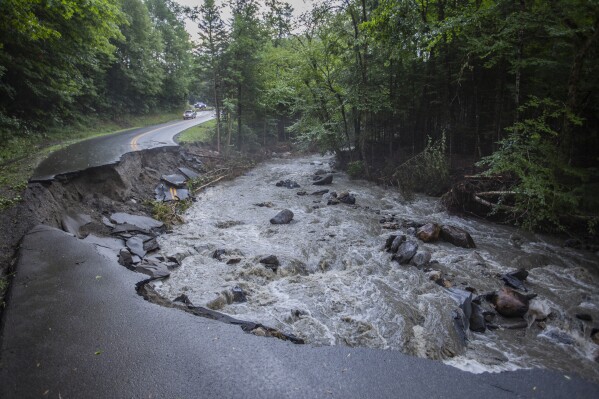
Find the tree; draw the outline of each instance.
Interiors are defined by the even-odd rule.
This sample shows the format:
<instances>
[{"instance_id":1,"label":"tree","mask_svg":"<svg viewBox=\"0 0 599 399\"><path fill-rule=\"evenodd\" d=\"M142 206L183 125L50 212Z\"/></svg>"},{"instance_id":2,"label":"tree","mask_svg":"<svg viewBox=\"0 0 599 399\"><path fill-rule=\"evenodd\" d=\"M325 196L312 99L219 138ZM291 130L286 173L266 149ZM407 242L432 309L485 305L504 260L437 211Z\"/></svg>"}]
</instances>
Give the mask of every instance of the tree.
<instances>
[{"instance_id":1,"label":"tree","mask_svg":"<svg viewBox=\"0 0 599 399\"><path fill-rule=\"evenodd\" d=\"M92 0L84 2L69 0L54 2L27 0L5 0L0 3L0 115L5 115L2 119L13 118L32 128L40 128L69 120L78 112L91 112L98 97L97 86L108 63L112 59L115 48L112 41L121 37L118 25L123 22L118 0Z\"/></svg>"},{"instance_id":2,"label":"tree","mask_svg":"<svg viewBox=\"0 0 599 399\"><path fill-rule=\"evenodd\" d=\"M214 0L205 0L203 5L190 10L191 19L196 21L200 30L200 35L201 41L197 49L198 54L200 61L200 66L208 72L208 79L212 81L212 96L216 112L216 119L217 151L221 151L221 107L223 95L222 94L222 82L223 56L227 46L227 35L225 30L224 23L220 15L220 8L216 5Z\"/></svg>"},{"instance_id":3,"label":"tree","mask_svg":"<svg viewBox=\"0 0 599 399\"><path fill-rule=\"evenodd\" d=\"M145 0L155 29L159 32L163 45L163 51L159 57L159 61L163 70L164 78L162 85L162 91L159 95L159 102L162 107L169 108L177 107L186 102L189 94L189 88L191 80L191 68L192 64L191 55L192 47L189 36L185 29L183 13L179 6L171 0Z\"/></svg>"},{"instance_id":4,"label":"tree","mask_svg":"<svg viewBox=\"0 0 599 399\"><path fill-rule=\"evenodd\" d=\"M140 0L123 0L123 11L126 17L126 23L121 25L123 39L115 42L116 50L116 60L109 69L106 79L106 94L108 101L108 105L115 115L127 112L148 112L156 107L158 103L158 96L162 91L165 74L161 64L161 60L164 50L161 34L152 23L147 6Z\"/></svg>"}]
</instances>

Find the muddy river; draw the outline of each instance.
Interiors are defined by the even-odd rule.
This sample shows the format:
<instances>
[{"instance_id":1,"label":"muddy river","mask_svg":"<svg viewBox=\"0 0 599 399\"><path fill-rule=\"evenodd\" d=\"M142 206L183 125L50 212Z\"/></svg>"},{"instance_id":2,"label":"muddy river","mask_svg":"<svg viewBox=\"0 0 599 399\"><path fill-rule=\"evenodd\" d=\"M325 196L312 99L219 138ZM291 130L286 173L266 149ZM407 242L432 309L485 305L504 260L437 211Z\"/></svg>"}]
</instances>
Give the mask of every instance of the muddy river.
<instances>
[{"instance_id":1,"label":"muddy river","mask_svg":"<svg viewBox=\"0 0 599 399\"><path fill-rule=\"evenodd\" d=\"M599 328L599 256L593 252L563 247L563 239L549 238L506 227L447 214L436 199L421 196L408 203L396 189L386 189L365 181L349 179L344 173L334 173L333 184L326 186L312 186L312 177L319 168L329 172L331 157L310 156L290 159L278 159L262 164L245 175L203 192L185 215L186 222L161 238L160 245L164 252L184 259L168 280L153 283L159 294L171 299L185 293L195 305L208 307L241 319L265 324L301 338L311 345L347 345L393 350L441 361L471 372L497 371L536 367L545 367L576 373L599 382L599 363L594 361L599 347L592 339L593 328ZM456 325L456 312L459 304L454 291L474 292L473 297L498 290L505 285L499 276L523 267L530 273L525 283L529 293L537 294L530 306L550 315L526 314L524 318L507 318L491 315L493 308L485 300L481 302L494 329L479 333L466 330L465 338ZM425 243L414 238L420 248L432 253L431 263L423 266L399 265L384 248L386 239L399 231L385 228L381 219L449 224L469 231L476 244L476 249L460 248L445 242ZM311 195L321 189L354 194L357 204L326 205L329 194ZM290 224L274 225L268 221L282 209L292 210L294 217ZM259 262L268 255L276 256L280 264L277 269ZM302 187L290 189L274 185L288 178Z\"/></svg>"}]
</instances>

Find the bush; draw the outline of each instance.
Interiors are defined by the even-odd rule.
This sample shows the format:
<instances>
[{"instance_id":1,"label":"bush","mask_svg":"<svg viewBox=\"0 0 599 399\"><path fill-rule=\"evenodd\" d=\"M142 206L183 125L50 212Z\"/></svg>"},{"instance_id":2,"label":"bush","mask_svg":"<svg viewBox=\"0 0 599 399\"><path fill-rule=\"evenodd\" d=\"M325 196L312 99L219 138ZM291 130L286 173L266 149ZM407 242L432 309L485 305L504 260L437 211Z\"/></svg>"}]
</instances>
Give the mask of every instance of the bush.
<instances>
[{"instance_id":1,"label":"bush","mask_svg":"<svg viewBox=\"0 0 599 399\"><path fill-rule=\"evenodd\" d=\"M566 117L574 125L580 125L581 121L570 113L566 107L550 99L540 99L533 97L519 110L526 118L507 129L509 135L499 143L501 147L495 153L482 159L477 165L489 168L484 175L510 175L516 178L517 183L512 186L509 193L514 199L513 212L518 223L527 229L564 230L560 219L564 216L577 214L579 208L583 203L583 190L590 177L589 171L573 167L566 162L559 147L562 134L560 130Z\"/></svg>"},{"instance_id":2,"label":"bush","mask_svg":"<svg viewBox=\"0 0 599 399\"><path fill-rule=\"evenodd\" d=\"M414 192L422 192L431 195L440 195L446 190L449 184L449 168L445 154L446 144L445 134L443 133L442 137L435 142L429 136L426 148L422 152L411 158L395 169L392 178L392 182L396 183L400 188L404 197L408 199L412 197Z\"/></svg>"},{"instance_id":3,"label":"bush","mask_svg":"<svg viewBox=\"0 0 599 399\"><path fill-rule=\"evenodd\" d=\"M347 173L353 178L357 178L363 176L365 172L365 166L363 162L364 161L352 161L354 162L349 162L347 168Z\"/></svg>"}]
</instances>

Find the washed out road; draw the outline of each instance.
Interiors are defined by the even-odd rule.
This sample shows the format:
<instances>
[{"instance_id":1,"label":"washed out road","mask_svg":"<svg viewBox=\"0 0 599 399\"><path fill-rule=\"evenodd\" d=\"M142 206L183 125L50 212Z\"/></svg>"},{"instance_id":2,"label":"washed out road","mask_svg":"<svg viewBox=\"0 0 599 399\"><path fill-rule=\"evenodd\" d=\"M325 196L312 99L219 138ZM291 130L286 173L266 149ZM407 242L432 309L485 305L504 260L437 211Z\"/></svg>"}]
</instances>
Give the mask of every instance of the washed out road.
<instances>
[{"instance_id":1,"label":"washed out road","mask_svg":"<svg viewBox=\"0 0 599 399\"><path fill-rule=\"evenodd\" d=\"M195 119L175 121L148 127L126 131L119 133L95 138L79 142L53 153L37 167L30 181L50 181L57 175L81 171L93 167L112 164L118 162L124 154L135 151L147 150L152 148L177 145L173 138L179 133L189 128L207 121L213 118L213 111L203 111L198 113Z\"/></svg>"},{"instance_id":2,"label":"washed out road","mask_svg":"<svg viewBox=\"0 0 599 399\"><path fill-rule=\"evenodd\" d=\"M177 309L166 308L146 301L135 292L135 284L147 276L129 270L119 264L113 252L52 227L39 225L23 237L0 332L0 398L401 398L599 398L599 386L571 374L538 369L489 374L471 374L436 361L407 356L398 351L343 347L316 347L246 334L238 326L198 317ZM200 114L196 120L172 123L91 140L80 147L68 149L47 165L53 166L36 175L36 180L49 180L52 176L116 162L124 153L166 145L174 145L172 138L182 130L211 116ZM78 162L66 163L68 157L78 157Z\"/></svg>"},{"instance_id":3,"label":"washed out road","mask_svg":"<svg viewBox=\"0 0 599 399\"><path fill-rule=\"evenodd\" d=\"M135 293L134 284L144 277L119 265L116 261L99 253L94 246L55 228L38 226L25 236L6 314L0 354L0 397L4 399L21 398L366 398L599 398L599 387L571 375L543 370L523 370L493 374L471 374L438 362L404 355L400 352L338 346L332 347L314 347L246 334L237 326L194 316L179 310L162 307L145 301Z\"/></svg>"}]
</instances>

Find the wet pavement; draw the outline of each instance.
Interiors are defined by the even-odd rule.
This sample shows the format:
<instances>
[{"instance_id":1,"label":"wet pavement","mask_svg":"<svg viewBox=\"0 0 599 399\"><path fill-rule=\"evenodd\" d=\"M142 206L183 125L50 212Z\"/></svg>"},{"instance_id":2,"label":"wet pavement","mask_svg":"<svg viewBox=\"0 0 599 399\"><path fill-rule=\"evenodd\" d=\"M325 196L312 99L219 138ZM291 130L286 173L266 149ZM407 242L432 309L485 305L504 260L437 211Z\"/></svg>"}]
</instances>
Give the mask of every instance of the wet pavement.
<instances>
[{"instance_id":1,"label":"wet pavement","mask_svg":"<svg viewBox=\"0 0 599 399\"><path fill-rule=\"evenodd\" d=\"M81 240L65 232L45 226L38 226L24 237L4 321L0 352L0 398L176 398L218 397L303 398L359 398L370 397L383 398L480 397L503 398L526 397L559 398L587 398L599 396L599 387L569 374L538 370L523 370L493 374L471 374L437 362L403 355L398 351L351 348L340 346L318 348L307 345L296 345L272 338L264 338L244 333L240 328L149 303L136 294L133 286L144 277L119 265L110 250Z\"/></svg>"},{"instance_id":2,"label":"wet pavement","mask_svg":"<svg viewBox=\"0 0 599 399\"><path fill-rule=\"evenodd\" d=\"M112 164L118 162L124 154L131 152L166 146L177 146L174 137L181 132L189 128L207 121L213 118L213 111L198 112L197 118L188 120L172 121L167 123L143 128L125 131L120 133L98 137L76 143L53 153L38 166L30 181L48 181L59 175L81 171L93 167Z\"/></svg>"}]
</instances>

